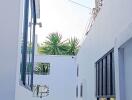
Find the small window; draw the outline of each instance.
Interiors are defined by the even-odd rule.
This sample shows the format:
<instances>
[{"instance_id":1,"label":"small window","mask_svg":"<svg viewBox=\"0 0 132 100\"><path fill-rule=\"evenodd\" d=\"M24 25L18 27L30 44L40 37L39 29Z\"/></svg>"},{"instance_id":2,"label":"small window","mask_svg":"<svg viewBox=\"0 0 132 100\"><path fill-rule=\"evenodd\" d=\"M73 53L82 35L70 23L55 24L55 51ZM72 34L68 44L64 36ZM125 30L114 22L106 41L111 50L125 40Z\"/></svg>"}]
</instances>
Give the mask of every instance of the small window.
<instances>
[{"instance_id":1,"label":"small window","mask_svg":"<svg viewBox=\"0 0 132 100\"><path fill-rule=\"evenodd\" d=\"M79 64L77 67L77 78L79 75Z\"/></svg>"},{"instance_id":2,"label":"small window","mask_svg":"<svg viewBox=\"0 0 132 100\"><path fill-rule=\"evenodd\" d=\"M112 98L114 98L113 100L115 100L115 78L114 63L114 51L113 49L110 51L104 56L96 62L96 92L97 100L112 100Z\"/></svg>"},{"instance_id":3,"label":"small window","mask_svg":"<svg viewBox=\"0 0 132 100\"><path fill-rule=\"evenodd\" d=\"M46 63L38 62L36 65L34 70L35 74L46 75L48 75L50 72L50 63Z\"/></svg>"},{"instance_id":4,"label":"small window","mask_svg":"<svg viewBox=\"0 0 132 100\"><path fill-rule=\"evenodd\" d=\"M80 97L83 97L83 84L81 84L80 89Z\"/></svg>"},{"instance_id":5,"label":"small window","mask_svg":"<svg viewBox=\"0 0 132 100\"><path fill-rule=\"evenodd\" d=\"M76 86L76 98L78 98L78 86Z\"/></svg>"}]
</instances>

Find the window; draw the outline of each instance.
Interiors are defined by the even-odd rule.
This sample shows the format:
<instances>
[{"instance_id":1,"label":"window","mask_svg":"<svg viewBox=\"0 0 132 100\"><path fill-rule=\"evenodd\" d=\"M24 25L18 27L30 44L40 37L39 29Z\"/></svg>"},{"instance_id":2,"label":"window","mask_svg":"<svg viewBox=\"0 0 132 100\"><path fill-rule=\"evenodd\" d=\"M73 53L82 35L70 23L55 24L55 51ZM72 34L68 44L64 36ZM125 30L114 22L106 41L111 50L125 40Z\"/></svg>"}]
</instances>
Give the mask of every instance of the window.
<instances>
[{"instance_id":1,"label":"window","mask_svg":"<svg viewBox=\"0 0 132 100\"><path fill-rule=\"evenodd\" d=\"M78 86L76 86L76 98L78 98Z\"/></svg>"},{"instance_id":2,"label":"window","mask_svg":"<svg viewBox=\"0 0 132 100\"><path fill-rule=\"evenodd\" d=\"M96 62L96 92L97 100L115 100L115 78L114 63L114 51L113 49L106 54L106 55Z\"/></svg>"},{"instance_id":3,"label":"window","mask_svg":"<svg viewBox=\"0 0 132 100\"><path fill-rule=\"evenodd\" d=\"M77 78L79 75L79 64L77 67Z\"/></svg>"},{"instance_id":4,"label":"window","mask_svg":"<svg viewBox=\"0 0 132 100\"><path fill-rule=\"evenodd\" d=\"M44 75L48 75L50 72L50 63L46 63L38 62L35 67L34 72L36 74Z\"/></svg>"},{"instance_id":5,"label":"window","mask_svg":"<svg viewBox=\"0 0 132 100\"><path fill-rule=\"evenodd\" d=\"M23 36L22 40L21 49L21 57L20 72L21 76L20 79L22 84L29 89L33 90L32 89L33 83L33 73L34 57L34 50L35 34L35 28L36 20L35 5L35 1L33 0L27 0L23 1L25 2L24 12L23 27L22 38Z\"/></svg>"},{"instance_id":6,"label":"window","mask_svg":"<svg viewBox=\"0 0 132 100\"><path fill-rule=\"evenodd\" d=\"M80 97L83 97L83 84L81 84L80 87Z\"/></svg>"}]
</instances>

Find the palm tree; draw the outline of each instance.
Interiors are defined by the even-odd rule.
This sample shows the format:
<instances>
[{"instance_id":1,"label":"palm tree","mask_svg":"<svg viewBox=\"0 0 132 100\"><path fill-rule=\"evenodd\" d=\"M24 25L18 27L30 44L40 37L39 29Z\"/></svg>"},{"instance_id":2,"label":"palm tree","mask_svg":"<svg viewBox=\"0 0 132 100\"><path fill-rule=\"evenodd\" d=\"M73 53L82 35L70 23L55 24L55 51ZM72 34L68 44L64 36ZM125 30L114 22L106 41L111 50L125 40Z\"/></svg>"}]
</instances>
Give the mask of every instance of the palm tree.
<instances>
[{"instance_id":1,"label":"palm tree","mask_svg":"<svg viewBox=\"0 0 132 100\"><path fill-rule=\"evenodd\" d=\"M70 55L76 55L78 53L79 47L79 40L78 39L74 37L74 38L69 39L68 44L67 42L68 47L67 54Z\"/></svg>"},{"instance_id":2,"label":"palm tree","mask_svg":"<svg viewBox=\"0 0 132 100\"><path fill-rule=\"evenodd\" d=\"M62 41L62 35L61 35L57 33L51 33L47 38L46 42L43 43L42 45L43 45L40 50L42 50L39 52L43 51L41 52L47 54L52 55L62 55L66 54L67 46L66 44L65 46L65 42L67 41Z\"/></svg>"}]
</instances>

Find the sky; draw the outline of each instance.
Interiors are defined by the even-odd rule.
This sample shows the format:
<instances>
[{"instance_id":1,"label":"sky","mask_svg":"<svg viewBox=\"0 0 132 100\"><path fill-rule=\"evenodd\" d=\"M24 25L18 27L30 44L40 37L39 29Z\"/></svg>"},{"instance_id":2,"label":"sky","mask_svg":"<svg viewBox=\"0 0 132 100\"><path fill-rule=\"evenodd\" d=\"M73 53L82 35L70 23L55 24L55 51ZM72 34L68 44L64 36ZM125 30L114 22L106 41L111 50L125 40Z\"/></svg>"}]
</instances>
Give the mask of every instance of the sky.
<instances>
[{"instance_id":1,"label":"sky","mask_svg":"<svg viewBox=\"0 0 132 100\"><path fill-rule=\"evenodd\" d=\"M76 37L80 40L80 44L82 42L86 32L86 27L89 21L89 19L91 15L90 13L91 11L90 9L83 7L72 2L69 1L71 0L40 0L40 19L37 21L42 23L42 27L41 28L37 26L36 28L36 32L38 39L39 40L37 40L39 44L43 42L49 34L53 32L57 32L62 35L63 39L64 40L68 39L66 38ZM94 0L73 0L73 1L85 6L90 7L88 8L93 8L94 6Z\"/></svg>"}]
</instances>

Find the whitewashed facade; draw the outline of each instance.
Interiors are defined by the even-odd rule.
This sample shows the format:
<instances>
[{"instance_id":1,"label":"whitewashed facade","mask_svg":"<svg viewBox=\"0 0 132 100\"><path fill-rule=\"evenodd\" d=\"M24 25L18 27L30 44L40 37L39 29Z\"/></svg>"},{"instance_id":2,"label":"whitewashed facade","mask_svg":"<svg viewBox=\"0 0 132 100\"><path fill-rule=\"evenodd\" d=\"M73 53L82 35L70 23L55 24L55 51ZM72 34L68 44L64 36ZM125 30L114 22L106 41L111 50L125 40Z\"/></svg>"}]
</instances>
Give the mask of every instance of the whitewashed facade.
<instances>
[{"instance_id":1,"label":"whitewashed facade","mask_svg":"<svg viewBox=\"0 0 132 100\"><path fill-rule=\"evenodd\" d=\"M17 58L18 37L19 31L19 24L20 4L20 0L2 0L0 4L0 37L0 69L0 99L3 100L14 100L15 98L15 84L16 74Z\"/></svg>"},{"instance_id":2,"label":"whitewashed facade","mask_svg":"<svg viewBox=\"0 0 132 100\"><path fill-rule=\"evenodd\" d=\"M114 53L114 57L115 91L115 97L108 96L107 100L115 98L117 100L132 100L132 85L131 87L132 81L131 75L132 71L132 22L132 12L131 14L132 5L131 7L132 1L130 0L99 0L95 1L101 1L102 5L101 9L95 13L99 13L97 14L94 22L89 32L87 33L85 41L84 41L76 58L69 56L41 56L35 55L35 63L38 61L47 62L51 62L51 71L49 75L44 76L40 75L40 76L34 75L34 84L45 84L49 86L49 96L43 99L51 100L58 99L56 100L69 99L76 100L74 99L85 100L100 100L106 98L100 97L100 99L97 99L96 94L96 63L105 55L112 49ZM0 10L1 14L0 21L0 29L1 33L0 40L0 57L1 61L0 64L1 68L0 73L0 100L38 100L42 98L33 97L33 92L28 89L20 84L20 68L21 58L20 60L21 52L21 41L23 29L24 2L23 0L16 0L10 1L4 0L0 5Z\"/></svg>"},{"instance_id":3,"label":"whitewashed facade","mask_svg":"<svg viewBox=\"0 0 132 100\"><path fill-rule=\"evenodd\" d=\"M21 60L20 62L21 56L21 51L22 45L21 47L22 42L22 38L23 38L22 34L26 33L27 34L24 27L25 25L24 16L28 17L25 14L26 10L24 9L26 8L25 4L28 0L15 0L11 1L7 0L3 0L5 1L1 1L0 6L0 10L1 14L0 19L0 32L1 30L0 37L0 46L1 48L0 53L0 57L1 61L0 64L1 68L0 75L0 99L3 100L15 100L16 96L16 86L19 84L20 80L20 66ZM35 7L36 2L38 2L38 0L29 0L29 1L30 5L32 1L32 8L31 5L28 7L34 9L34 14L31 18L36 20L37 19L35 18L40 16L36 16L35 13L40 14L34 8L36 7L40 8L36 5ZM35 25L35 20L34 23L30 23ZM29 25L25 26L28 27L28 26ZM27 90L26 88L25 91ZM29 14L28 12L27 14ZM19 69L19 73L18 71Z\"/></svg>"},{"instance_id":4,"label":"whitewashed facade","mask_svg":"<svg viewBox=\"0 0 132 100\"><path fill-rule=\"evenodd\" d=\"M131 4L132 2L131 0L103 0L102 2L103 4L100 10L95 19L95 21L92 27L86 36L86 38L82 45L80 50L77 56L77 60L79 67L79 78L82 83L84 83L84 87L83 91L84 95L81 99L86 100L98 100L96 96L96 67L95 63L112 49L114 50L114 59L115 79L115 99L118 100L131 100L132 98L132 85L131 87L132 81L131 77L132 69L131 71L132 61L132 52L131 54L132 48L132 13L130 13L132 8Z\"/></svg>"},{"instance_id":5,"label":"whitewashed facade","mask_svg":"<svg viewBox=\"0 0 132 100\"><path fill-rule=\"evenodd\" d=\"M50 100L63 100L61 99L67 100L69 99L76 100L76 82L77 84L76 75L76 66L77 68L76 61L76 57L72 56L68 56L46 55L35 55L35 65L37 62L48 63L50 64L50 70L48 75L42 75L34 74L33 79L34 80L33 84L36 85L40 85L42 86L47 85L49 88L49 95L41 98L33 95L33 92L30 91L21 86L22 85L17 84L16 89L16 100L24 100L22 99L29 100L37 100L41 99ZM17 82L18 84L18 79Z\"/></svg>"}]
</instances>

